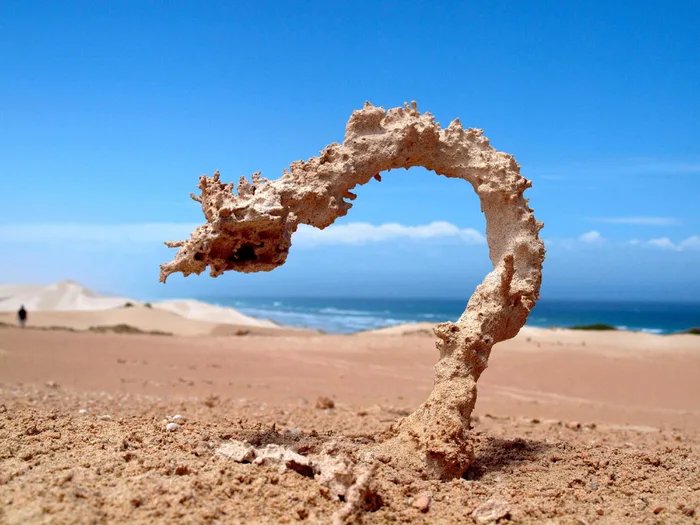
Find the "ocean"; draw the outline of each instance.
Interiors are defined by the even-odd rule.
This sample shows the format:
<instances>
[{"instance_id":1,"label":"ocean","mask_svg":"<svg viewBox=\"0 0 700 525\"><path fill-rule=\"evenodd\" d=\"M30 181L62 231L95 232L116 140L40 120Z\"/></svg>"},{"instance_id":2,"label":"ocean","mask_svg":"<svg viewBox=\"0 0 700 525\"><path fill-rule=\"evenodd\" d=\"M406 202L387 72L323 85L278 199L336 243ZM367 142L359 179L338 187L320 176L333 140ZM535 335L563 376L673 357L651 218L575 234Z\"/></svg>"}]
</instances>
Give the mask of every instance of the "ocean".
<instances>
[{"instance_id":1,"label":"ocean","mask_svg":"<svg viewBox=\"0 0 700 525\"><path fill-rule=\"evenodd\" d=\"M211 303L233 307L246 314L255 317L269 319L281 324L316 329L331 333L350 333L406 323L419 322L435 323L459 318L467 301L451 299L394 299L324 298L246 298L202 297L200 299ZM700 303L593 301L574 301L540 300L528 320L528 326L545 327L566 327L599 323L612 325L620 329L665 334L683 331L693 327L700 327Z\"/></svg>"}]
</instances>

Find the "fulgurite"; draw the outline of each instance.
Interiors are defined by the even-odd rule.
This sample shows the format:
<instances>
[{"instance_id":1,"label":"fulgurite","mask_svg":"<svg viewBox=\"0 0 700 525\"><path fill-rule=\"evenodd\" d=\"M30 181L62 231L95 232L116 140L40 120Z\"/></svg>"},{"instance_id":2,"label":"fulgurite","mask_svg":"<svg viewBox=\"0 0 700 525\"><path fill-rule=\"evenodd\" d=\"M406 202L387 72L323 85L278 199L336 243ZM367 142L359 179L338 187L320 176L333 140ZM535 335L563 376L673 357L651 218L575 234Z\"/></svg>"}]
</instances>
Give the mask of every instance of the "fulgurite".
<instances>
[{"instance_id":1,"label":"fulgurite","mask_svg":"<svg viewBox=\"0 0 700 525\"><path fill-rule=\"evenodd\" d=\"M463 179L471 183L479 197L485 218L490 258L494 267L470 298L466 309L457 321L439 324L435 330L440 357L435 367L435 385L427 401L393 427L389 438L366 452L368 457L414 469L429 478L448 479L462 475L474 457L468 434L470 417L476 400L476 383L487 364L492 345L516 335L539 297L544 246L537 234L543 225L536 220L523 194L532 183L520 175L519 165L511 155L495 150L480 129L464 129L457 119L443 130L429 113L420 114L414 104L387 110L367 104L350 116L342 144L329 144L318 157L292 163L280 179L269 181L254 173L251 183L241 177L235 196L232 184L220 183L218 171L212 177L200 176L201 195L192 197L201 204L207 222L195 230L189 240L165 243L180 248L173 261L161 266L161 281L174 272L199 274L209 266L212 277L229 270L245 272L269 271L285 263L293 234L301 223L324 229L349 211L356 196L350 191L357 185L365 184L385 170L422 166L446 177Z\"/></svg>"}]
</instances>

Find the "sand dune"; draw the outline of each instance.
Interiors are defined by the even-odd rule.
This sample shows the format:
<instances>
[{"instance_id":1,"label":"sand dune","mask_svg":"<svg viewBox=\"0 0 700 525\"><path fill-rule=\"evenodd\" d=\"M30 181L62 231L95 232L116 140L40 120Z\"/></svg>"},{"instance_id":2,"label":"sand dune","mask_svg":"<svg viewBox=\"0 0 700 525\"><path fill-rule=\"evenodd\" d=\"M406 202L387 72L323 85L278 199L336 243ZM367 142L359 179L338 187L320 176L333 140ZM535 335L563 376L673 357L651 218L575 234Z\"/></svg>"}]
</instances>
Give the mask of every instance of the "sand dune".
<instances>
[{"instance_id":1,"label":"sand dune","mask_svg":"<svg viewBox=\"0 0 700 525\"><path fill-rule=\"evenodd\" d=\"M686 334L662 335L642 332L620 331L599 331L577 330L562 328L545 328L524 326L513 340L524 344L516 346L519 350L538 351L544 345L551 350L586 347L589 353L621 354L628 357L649 352L671 350L675 353L682 352L697 353L700 349L700 336ZM430 323L408 323L356 333L356 337L392 336L396 337L417 336L434 337L433 330L434 325Z\"/></svg>"},{"instance_id":2,"label":"sand dune","mask_svg":"<svg viewBox=\"0 0 700 525\"><path fill-rule=\"evenodd\" d=\"M359 332L355 335L384 335L399 336L421 334L432 336L435 324L426 322L419 323L408 323L390 326L387 327Z\"/></svg>"},{"instance_id":3,"label":"sand dune","mask_svg":"<svg viewBox=\"0 0 700 525\"><path fill-rule=\"evenodd\" d=\"M37 327L41 328L58 327L76 330L87 330L93 327L103 327L123 324L146 332L157 331L170 334L185 335L201 335L210 334L217 324L184 319L180 316L166 311L143 307L141 305L128 308L121 307L108 310L82 311L46 311L30 312L29 327ZM0 320L10 324L14 322L14 313L0 313Z\"/></svg>"},{"instance_id":4,"label":"sand dune","mask_svg":"<svg viewBox=\"0 0 700 525\"><path fill-rule=\"evenodd\" d=\"M125 297L102 296L75 282L66 281L49 285L0 285L0 322L15 323L15 313L22 304L29 310L29 327L60 327L78 330L87 330L94 327L124 324L146 332L156 331L179 335L234 335L253 330L257 333L266 333L272 330L282 330L280 326L270 321L247 316L234 309L217 306L194 300L168 300L147 304Z\"/></svg>"},{"instance_id":5,"label":"sand dune","mask_svg":"<svg viewBox=\"0 0 700 525\"><path fill-rule=\"evenodd\" d=\"M9 311L13 312L18 310L22 304L30 311L77 311L110 309L122 306L127 302L135 302L130 299L122 297L112 297L100 295L73 281L64 281L44 286L38 285L0 285L0 312Z\"/></svg>"},{"instance_id":6,"label":"sand dune","mask_svg":"<svg viewBox=\"0 0 700 525\"><path fill-rule=\"evenodd\" d=\"M195 300L166 300L152 303L152 307L174 313L178 315L189 319L216 323L240 325L273 328L280 328L277 324L268 320L254 318L241 313L234 309L215 305Z\"/></svg>"},{"instance_id":7,"label":"sand dune","mask_svg":"<svg viewBox=\"0 0 700 525\"><path fill-rule=\"evenodd\" d=\"M130 307L121 307L108 310L82 311L47 311L31 312L27 328L62 328L81 331L97 328L106 328L124 325L145 332L159 332L163 334L185 336L194 336L217 335L221 336L254 334L263 335L280 332L277 335L313 333L312 331L253 323L248 324L244 315L239 323L221 322L210 322L185 318L175 313L155 307L151 308L140 305ZM0 312L0 323L15 324L15 313Z\"/></svg>"}]
</instances>

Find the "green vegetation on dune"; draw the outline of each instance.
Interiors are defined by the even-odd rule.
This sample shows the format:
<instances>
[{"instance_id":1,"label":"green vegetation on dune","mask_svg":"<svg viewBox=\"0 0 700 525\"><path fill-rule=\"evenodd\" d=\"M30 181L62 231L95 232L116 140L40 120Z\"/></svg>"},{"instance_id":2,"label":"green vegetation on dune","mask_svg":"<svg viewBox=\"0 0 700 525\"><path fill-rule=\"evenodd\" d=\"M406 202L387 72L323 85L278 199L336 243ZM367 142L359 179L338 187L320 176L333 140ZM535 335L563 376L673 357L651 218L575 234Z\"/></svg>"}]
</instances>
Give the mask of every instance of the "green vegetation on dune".
<instances>
[{"instance_id":1,"label":"green vegetation on dune","mask_svg":"<svg viewBox=\"0 0 700 525\"><path fill-rule=\"evenodd\" d=\"M173 333L156 330L151 330L147 331L127 324L122 323L115 325L109 325L91 326L88 331L102 333L110 332L120 334L137 334L160 335L173 335Z\"/></svg>"},{"instance_id":2,"label":"green vegetation on dune","mask_svg":"<svg viewBox=\"0 0 700 525\"><path fill-rule=\"evenodd\" d=\"M583 325L578 325L569 327L570 329L575 330L580 330L601 331L614 331L618 329L611 325L600 323L595 324Z\"/></svg>"}]
</instances>

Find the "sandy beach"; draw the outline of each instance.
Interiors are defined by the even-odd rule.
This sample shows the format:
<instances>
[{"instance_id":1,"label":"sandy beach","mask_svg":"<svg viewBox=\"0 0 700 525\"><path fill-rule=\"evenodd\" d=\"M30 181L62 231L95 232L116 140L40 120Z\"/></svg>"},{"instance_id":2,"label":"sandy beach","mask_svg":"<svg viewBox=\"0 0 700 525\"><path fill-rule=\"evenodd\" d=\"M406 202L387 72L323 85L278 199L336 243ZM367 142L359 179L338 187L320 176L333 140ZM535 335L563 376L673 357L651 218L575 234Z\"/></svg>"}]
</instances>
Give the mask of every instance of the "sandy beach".
<instances>
[{"instance_id":1,"label":"sandy beach","mask_svg":"<svg viewBox=\"0 0 700 525\"><path fill-rule=\"evenodd\" d=\"M0 121L0 525L414 525L700 525L700 153L700 1L661 2L67 2L0 2L2 72Z\"/></svg>"},{"instance_id":2,"label":"sandy beach","mask_svg":"<svg viewBox=\"0 0 700 525\"><path fill-rule=\"evenodd\" d=\"M425 399L432 385L432 367L437 358L430 326L403 326L352 335L327 335L236 318L237 324L184 317L186 308L166 310L155 305L35 312L27 329L15 327L13 313L3 313L0 334L0 523L182 522L187 523L328 523L342 505L312 478L277 466L239 463L216 452L233 439L258 445L281 444L306 456L332 444L346 450L356 449L381 438L382 432ZM515 339L497 345L480 383L473 431L477 460L462 479L447 482L413 479L398 472L376 476L377 503L356 519L364 523L494 523L694 523L700 510L700 340L695 336L537 329L525 327ZM123 324L139 329L129 333L89 329ZM494 520L479 511L488 503L504 511ZM181 415L176 432L164 430L174 414Z\"/></svg>"}]
</instances>

